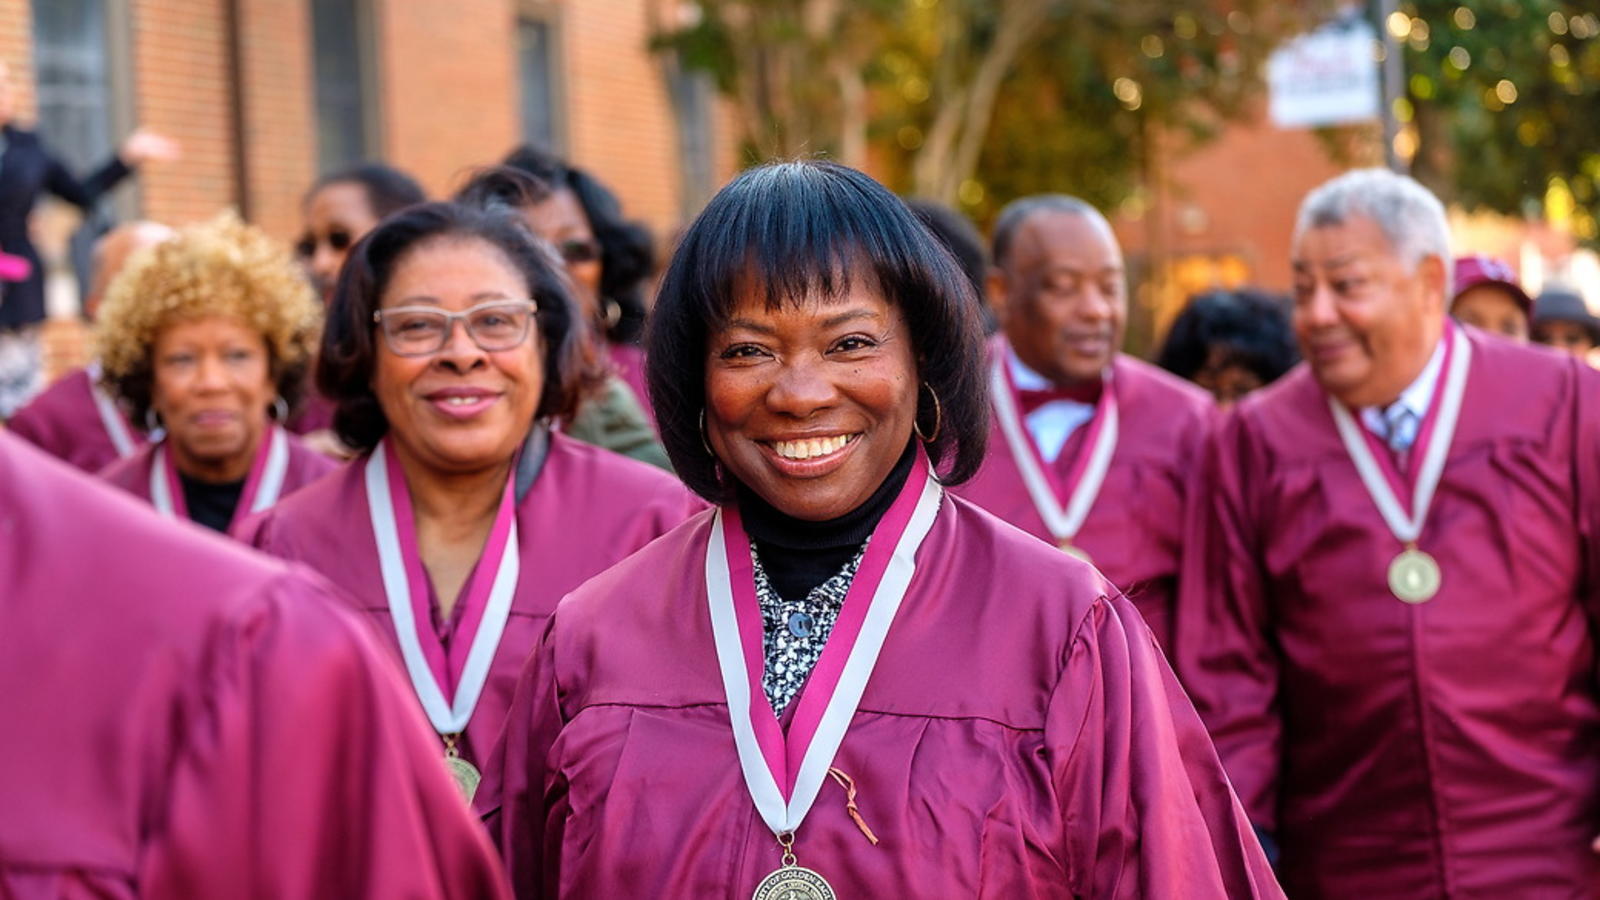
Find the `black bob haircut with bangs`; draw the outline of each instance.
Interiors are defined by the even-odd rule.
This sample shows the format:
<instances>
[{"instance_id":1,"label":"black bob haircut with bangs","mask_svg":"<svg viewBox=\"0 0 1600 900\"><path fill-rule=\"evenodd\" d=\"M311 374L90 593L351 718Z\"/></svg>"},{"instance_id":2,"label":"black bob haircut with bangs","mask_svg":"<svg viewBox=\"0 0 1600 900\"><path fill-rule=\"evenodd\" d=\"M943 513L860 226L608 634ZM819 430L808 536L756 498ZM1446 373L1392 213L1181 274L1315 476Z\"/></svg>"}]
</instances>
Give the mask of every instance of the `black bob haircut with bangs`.
<instances>
[{"instance_id":1,"label":"black bob haircut with bangs","mask_svg":"<svg viewBox=\"0 0 1600 900\"><path fill-rule=\"evenodd\" d=\"M809 160L770 164L747 171L721 190L687 229L663 278L648 335L646 363L649 391L664 445L679 476L693 491L714 502L731 501L734 491L702 440L701 417L706 407L705 380L708 337L730 320L742 285L758 286L774 309L841 297L864 278L901 312L911 337L919 382L916 421L921 432L935 438L924 446L943 484L956 484L971 478L982 462L989 424L982 330L974 287L950 252L895 195L863 173L835 163Z\"/></svg>"}]
</instances>

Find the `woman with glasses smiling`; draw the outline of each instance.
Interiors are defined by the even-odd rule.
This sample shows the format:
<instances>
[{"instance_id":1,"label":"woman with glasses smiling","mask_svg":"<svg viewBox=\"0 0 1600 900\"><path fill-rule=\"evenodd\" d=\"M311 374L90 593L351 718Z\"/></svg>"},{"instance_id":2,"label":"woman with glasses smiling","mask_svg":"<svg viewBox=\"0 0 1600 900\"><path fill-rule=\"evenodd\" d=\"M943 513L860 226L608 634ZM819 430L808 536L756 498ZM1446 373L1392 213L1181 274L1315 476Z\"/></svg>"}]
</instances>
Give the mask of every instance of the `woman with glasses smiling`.
<instances>
[{"instance_id":1,"label":"woman with glasses smiling","mask_svg":"<svg viewBox=\"0 0 1600 900\"><path fill-rule=\"evenodd\" d=\"M587 375L578 351L578 314L555 262L512 215L437 202L416 206L385 221L352 249L330 308L316 380L335 405L334 427L341 440L364 455L263 518L252 538L258 549L312 566L347 591L401 659L453 772L470 796L480 765L505 717L517 674L556 603L565 593L677 524L699 506L681 485L658 470L568 438L550 427L569 415Z\"/></svg>"}]
</instances>

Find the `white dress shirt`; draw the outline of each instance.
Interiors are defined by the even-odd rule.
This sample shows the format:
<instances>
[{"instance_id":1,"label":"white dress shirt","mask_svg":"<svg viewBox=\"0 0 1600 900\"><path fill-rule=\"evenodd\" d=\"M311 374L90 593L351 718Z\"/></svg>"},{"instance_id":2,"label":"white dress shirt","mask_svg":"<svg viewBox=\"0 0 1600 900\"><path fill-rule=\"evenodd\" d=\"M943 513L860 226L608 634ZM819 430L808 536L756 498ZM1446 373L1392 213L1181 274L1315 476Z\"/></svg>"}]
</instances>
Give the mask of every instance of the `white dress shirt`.
<instances>
[{"instance_id":1,"label":"white dress shirt","mask_svg":"<svg viewBox=\"0 0 1600 900\"><path fill-rule=\"evenodd\" d=\"M1435 351L1415 381L1405 388L1395 402L1385 407L1365 407L1360 410L1360 418L1365 427L1392 449L1399 451L1409 451L1415 442L1423 419L1426 415L1441 374L1448 333L1438 341Z\"/></svg>"},{"instance_id":2,"label":"white dress shirt","mask_svg":"<svg viewBox=\"0 0 1600 900\"><path fill-rule=\"evenodd\" d=\"M1062 399L1046 403L1024 416L1029 434L1045 463L1052 464L1057 460L1066 442L1073 432L1093 418L1096 408L1094 404ZM1018 390L1051 390L1056 386L1047 378L1023 364L1012 349L1007 348L1006 357L1012 381Z\"/></svg>"}]
</instances>

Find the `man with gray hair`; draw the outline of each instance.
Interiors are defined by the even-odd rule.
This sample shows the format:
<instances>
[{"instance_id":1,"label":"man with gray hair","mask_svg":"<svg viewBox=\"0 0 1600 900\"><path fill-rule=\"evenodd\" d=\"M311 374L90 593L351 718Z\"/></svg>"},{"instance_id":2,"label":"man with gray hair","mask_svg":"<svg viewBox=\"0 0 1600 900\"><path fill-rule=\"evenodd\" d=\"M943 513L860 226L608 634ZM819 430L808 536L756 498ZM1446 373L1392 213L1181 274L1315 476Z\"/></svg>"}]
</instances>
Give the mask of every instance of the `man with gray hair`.
<instances>
[{"instance_id":1,"label":"man with gray hair","mask_svg":"<svg viewBox=\"0 0 1600 900\"><path fill-rule=\"evenodd\" d=\"M1592 845L1600 824L1600 711L1594 635L1600 630L1600 374L1572 361L1489 337L1446 318L1451 263L1444 209L1413 180L1383 171L1359 171L1333 179L1304 200L1294 238L1295 330L1306 362L1274 385L1246 399L1210 444L1204 491L1181 587L1175 660L1254 824L1281 846L1280 874L1289 897L1304 898L1592 897L1600 885L1600 861Z\"/></svg>"}]
</instances>

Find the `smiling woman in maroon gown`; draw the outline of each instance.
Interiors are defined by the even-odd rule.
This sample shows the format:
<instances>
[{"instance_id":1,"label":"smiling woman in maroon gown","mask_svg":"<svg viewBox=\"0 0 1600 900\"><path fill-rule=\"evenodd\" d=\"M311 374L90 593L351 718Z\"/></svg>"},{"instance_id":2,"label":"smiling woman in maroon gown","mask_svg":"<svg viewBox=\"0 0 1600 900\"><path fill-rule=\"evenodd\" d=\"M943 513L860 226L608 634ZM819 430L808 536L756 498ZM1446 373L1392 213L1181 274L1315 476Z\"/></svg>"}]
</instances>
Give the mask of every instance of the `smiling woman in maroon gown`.
<instances>
[{"instance_id":1,"label":"smiling woman in maroon gown","mask_svg":"<svg viewBox=\"0 0 1600 900\"><path fill-rule=\"evenodd\" d=\"M232 534L241 522L335 467L331 461L310 449L281 426L298 400L321 314L286 250L258 230L226 216L189 229L149 250L113 283L101 314L99 342L104 378L132 419L165 436L105 469L105 480L153 504L162 514Z\"/></svg>"},{"instance_id":2,"label":"smiling woman in maroon gown","mask_svg":"<svg viewBox=\"0 0 1600 900\"><path fill-rule=\"evenodd\" d=\"M658 470L566 437L550 427L570 413L586 378L575 349L581 323L551 254L509 213L486 213L452 203L412 207L381 224L353 249L333 301L318 368L319 387L336 405L334 426L342 442L364 454L343 470L270 512L258 525L252 542L269 553L307 563L347 590L401 660L468 793L503 721L522 664L559 597L675 525L700 506L681 484Z\"/></svg>"},{"instance_id":3,"label":"smiling woman in maroon gown","mask_svg":"<svg viewBox=\"0 0 1600 900\"><path fill-rule=\"evenodd\" d=\"M1055 550L944 491L978 467L987 425L978 306L955 262L897 198L862 174L830 163L801 162L754 169L723 190L686 234L659 297L648 356L650 388L676 469L697 492L719 504L582 587L562 601L526 670L482 799L520 897L892 897L1280 897L1207 737L1135 609L1090 566Z\"/></svg>"}]
</instances>

